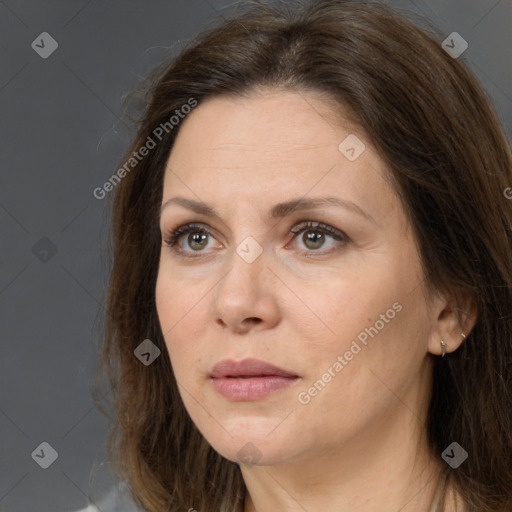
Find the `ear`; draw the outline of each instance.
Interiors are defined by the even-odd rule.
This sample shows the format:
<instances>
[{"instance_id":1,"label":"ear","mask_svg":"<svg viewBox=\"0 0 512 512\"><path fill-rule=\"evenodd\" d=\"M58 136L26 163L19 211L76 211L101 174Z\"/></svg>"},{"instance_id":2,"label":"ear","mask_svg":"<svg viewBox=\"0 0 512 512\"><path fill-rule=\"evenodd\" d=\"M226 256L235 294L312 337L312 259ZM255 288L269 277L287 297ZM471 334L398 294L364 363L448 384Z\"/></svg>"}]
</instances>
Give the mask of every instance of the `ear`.
<instances>
[{"instance_id":1,"label":"ear","mask_svg":"<svg viewBox=\"0 0 512 512\"><path fill-rule=\"evenodd\" d=\"M459 291L447 297L441 296L434 300L431 311L434 324L428 342L428 348L429 352L435 355L442 355L442 350L441 339L446 343L446 353L453 352L459 348L474 327L478 316L476 300L467 293Z\"/></svg>"}]
</instances>

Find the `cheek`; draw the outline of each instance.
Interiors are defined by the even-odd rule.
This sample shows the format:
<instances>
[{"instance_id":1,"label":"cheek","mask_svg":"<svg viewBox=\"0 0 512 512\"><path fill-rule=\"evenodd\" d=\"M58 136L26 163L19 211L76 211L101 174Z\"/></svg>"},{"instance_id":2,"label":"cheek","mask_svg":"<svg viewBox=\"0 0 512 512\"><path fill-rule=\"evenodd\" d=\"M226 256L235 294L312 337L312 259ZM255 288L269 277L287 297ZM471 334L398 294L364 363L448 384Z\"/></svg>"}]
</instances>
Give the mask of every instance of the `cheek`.
<instances>
[{"instance_id":1,"label":"cheek","mask_svg":"<svg viewBox=\"0 0 512 512\"><path fill-rule=\"evenodd\" d=\"M408 272L402 267L390 264L383 270L376 265L367 266L365 272L339 272L347 276L318 281L311 292L311 284L301 290L308 308L301 303L297 308L290 307L288 313L293 319L292 323L301 341L302 361L308 361L307 383L314 382L329 370L341 355L343 368L337 375L352 373L363 366L385 370L391 379L400 366L416 363L413 359L421 359L420 348L422 337L419 332L424 322L424 302L419 289L414 290L418 280L413 277L414 272ZM337 378L338 382L345 379Z\"/></svg>"},{"instance_id":2,"label":"cheek","mask_svg":"<svg viewBox=\"0 0 512 512\"><path fill-rule=\"evenodd\" d=\"M186 283L167 273L161 271L158 276L155 291L156 308L162 333L172 362L179 358L179 360L191 358L197 350L198 342L201 338L200 331L204 328L206 319L199 317L204 314L205 294L207 290L203 290L201 286L191 284L190 281Z\"/></svg>"},{"instance_id":3,"label":"cheek","mask_svg":"<svg viewBox=\"0 0 512 512\"><path fill-rule=\"evenodd\" d=\"M391 307L397 296L396 284L385 278L375 270L361 272L356 269L340 269L320 279L313 279L299 288L298 284L294 287L301 300L286 311L293 319L292 323L301 334L306 350L311 350L311 356L324 360L327 355L332 358L332 352L341 353L349 349L351 341L368 326L373 324L381 314Z\"/></svg>"},{"instance_id":4,"label":"cheek","mask_svg":"<svg viewBox=\"0 0 512 512\"><path fill-rule=\"evenodd\" d=\"M338 337L330 336L321 346L310 343L302 345L303 361L308 361L308 371L304 382L295 398L300 405L297 410L304 425L309 425L311 437L317 436L319 428L327 443L334 438L354 435L366 425L375 421L399 402L396 396L405 397L418 378L420 365L425 356L421 353L421 335L417 333L426 325L424 316L420 312L420 296L408 296L402 304L404 293L396 288L383 287L372 294L359 292L348 299L338 295L337 300L342 301L347 308L332 318L332 327ZM331 420L326 427L325 416L327 410ZM332 307L329 311L337 314L337 309Z\"/></svg>"}]
</instances>

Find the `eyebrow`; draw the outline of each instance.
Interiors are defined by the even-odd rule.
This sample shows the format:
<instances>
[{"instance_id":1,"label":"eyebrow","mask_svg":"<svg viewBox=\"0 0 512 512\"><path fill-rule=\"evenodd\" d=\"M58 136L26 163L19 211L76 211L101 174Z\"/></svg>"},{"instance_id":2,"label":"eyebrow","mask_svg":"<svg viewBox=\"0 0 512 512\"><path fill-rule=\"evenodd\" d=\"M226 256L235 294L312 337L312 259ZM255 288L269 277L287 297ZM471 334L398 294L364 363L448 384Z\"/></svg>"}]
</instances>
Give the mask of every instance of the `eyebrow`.
<instances>
[{"instance_id":1,"label":"eyebrow","mask_svg":"<svg viewBox=\"0 0 512 512\"><path fill-rule=\"evenodd\" d=\"M374 223L376 222L373 217L356 204L350 201L335 197L319 197L315 198L299 198L277 204L273 206L269 213L269 218L273 219L277 219L285 217L294 211L300 211L317 209L328 206L335 206L343 208L352 212ZM177 204L198 214L220 220L221 216L212 206L202 202L178 196L171 198L164 203L161 208L160 216L169 205Z\"/></svg>"}]
</instances>

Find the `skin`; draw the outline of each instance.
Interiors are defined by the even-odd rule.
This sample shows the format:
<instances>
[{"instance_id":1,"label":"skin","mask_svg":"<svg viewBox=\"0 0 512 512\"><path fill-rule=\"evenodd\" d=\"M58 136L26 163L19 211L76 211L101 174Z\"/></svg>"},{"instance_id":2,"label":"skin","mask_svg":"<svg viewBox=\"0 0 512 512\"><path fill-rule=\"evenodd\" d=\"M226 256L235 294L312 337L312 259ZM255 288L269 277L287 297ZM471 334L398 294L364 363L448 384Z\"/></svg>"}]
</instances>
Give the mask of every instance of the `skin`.
<instances>
[{"instance_id":1,"label":"skin","mask_svg":"<svg viewBox=\"0 0 512 512\"><path fill-rule=\"evenodd\" d=\"M244 97L210 98L193 110L183 122L166 167L162 204L175 195L206 202L220 212L220 220L197 214L175 203L163 209L160 222L163 241L175 227L191 222L202 224L212 234L199 249L185 233L178 244L188 254L201 254L197 259L187 259L163 242L156 288L156 305L167 348L184 404L194 423L217 452L239 464L248 490L244 512L287 511L428 511L442 461L428 453L425 423L432 378L432 354L439 355L443 338L452 352L462 343L461 330L468 332L475 318L465 318L462 327L449 297L427 295L418 251L409 221L397 196L385 179L387 169L368 137L324 97L312 92L257 90ZM297 381L256 401L230 401L215 391L208 375L215 363L225 359L242 360L247 357L259 358L300 376ZM403 307L353 357L306 405L297 399L325 374L365 328L372 326L397 302ZM280 220L266 217L274 204L296 198L333 196L355 203L374 220L332 205L309 211L294 211ZM323 222L343 232L349 239L340 243L327 234L323 243L308 242L304 236L318 231L312 227L293 235L289 232L303 221ZM337 147L352 133L367 146L357 159L351 162ZM237 254L236 248L250 235L264 251L250 264ZM241 461L249 442L253 447L253 465Z\"/></svg>"}]
</instances>

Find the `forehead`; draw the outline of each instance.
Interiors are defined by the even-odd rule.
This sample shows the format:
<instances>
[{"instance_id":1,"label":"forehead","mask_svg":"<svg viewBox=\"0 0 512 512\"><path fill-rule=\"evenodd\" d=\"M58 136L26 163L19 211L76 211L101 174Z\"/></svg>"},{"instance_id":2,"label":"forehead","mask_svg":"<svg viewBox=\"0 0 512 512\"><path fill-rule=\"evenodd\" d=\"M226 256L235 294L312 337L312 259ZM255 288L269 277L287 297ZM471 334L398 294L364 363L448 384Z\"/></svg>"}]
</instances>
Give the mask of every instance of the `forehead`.
<instances>
[{"instance_id":1,"label":"forehead","mask_svg":"<svg viewBox=\"0 0 512 512\"><path fill-rule=\"evenodd\" d=\"M360 129L348 120L348 115L344 115L343 108L317 93L304 91L300 92L257 90L245 96L224 96L209 98L198 106L185 120L180 129L173 153L179 153L182 146L195 146L204 151L210 150L219 153L233 153L237 151L250 151L259 157L274 160L282 153L288 153L286 158L301 157L294 154L296 150L316 150L331 147L343 137ZM190 152L187 156L194 157Z\"/></svg>"},{"instance_id":2,"label":"forehead","mask_svg":"<svg viewBox=\"0 0 512 512\"><path fill-rule=\"evenodd\" d=\"M392 191L385 180L386 169L370 141L360 129L343 114L343 108L313 92L261 91L242 97L216 97L208 99L193 110L182 123L166 168L163 199L179 194L214 202L217 197L220 204L236 197L242 201L263 204L267 199L276 202L298 196L333 193L356 202L366 203L378 216L393 207ZM356 159L349 159L343 151L350 150L351 145L359 155Z\"/></svg>"}]
</instances>

